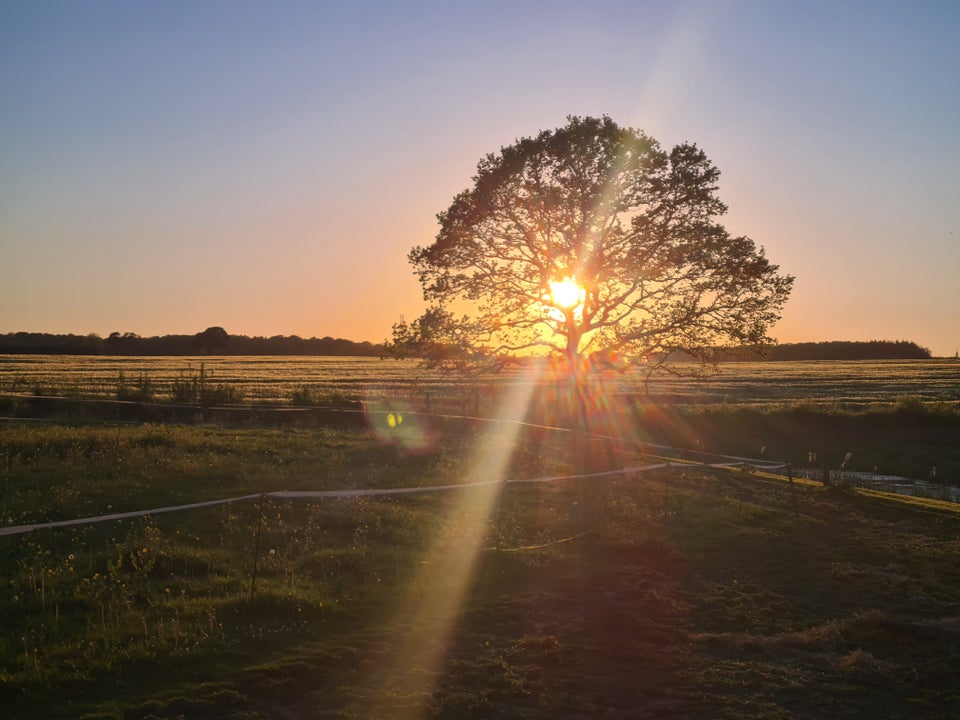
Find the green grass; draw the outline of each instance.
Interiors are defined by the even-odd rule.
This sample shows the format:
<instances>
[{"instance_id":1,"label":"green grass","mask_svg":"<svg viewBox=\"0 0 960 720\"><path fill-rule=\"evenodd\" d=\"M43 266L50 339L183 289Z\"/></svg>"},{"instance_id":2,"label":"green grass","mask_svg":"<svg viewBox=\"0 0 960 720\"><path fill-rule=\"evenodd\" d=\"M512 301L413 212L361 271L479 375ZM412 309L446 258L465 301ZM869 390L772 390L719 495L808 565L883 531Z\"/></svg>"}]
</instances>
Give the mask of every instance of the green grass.
<instances>
[{"instance_id":1,"label":"green grass","mask_svg":"<svg viewBox=\"0 0 960 720\"><path fill-rule=\"evenodd\" d=\"M507 486L499 498L488 490L310 502L255 502L0 538L0 702L9 718L337 718L828 717L947 718L960 714L960 697L951 674L960 659L958 510L945 504L797 483L798 516L784 481L750 474L677 469L609 480ZM486 476L473 474L502 442L474 432L436 438L433 447L411 450L360 431L276 431L164 426L76 427L0 426L0 525L20 524L283 489L319 489L443 484ZM569 466L565 446L549 440L532 445L520 438L505 472L515 478L562 472Z\"/></svg>"},{"instance_id":2,"label":"green grass","mask_svg":"<svg viewBox=\"0 0 960 720\"><path fill-rule=\"evenodd\" d=\"M666 444L746 457L763 457L791 462L798 469L818 470L824 468L903 476L921 480L928 479L946 483L960 483L960 403L939 403L921 404L907 399L894 404L873 406L856 411L831 409L813 405L724 407L710 406L694 411L659 411L648 423L652 436Z\"/></svg>"}]
</instances>

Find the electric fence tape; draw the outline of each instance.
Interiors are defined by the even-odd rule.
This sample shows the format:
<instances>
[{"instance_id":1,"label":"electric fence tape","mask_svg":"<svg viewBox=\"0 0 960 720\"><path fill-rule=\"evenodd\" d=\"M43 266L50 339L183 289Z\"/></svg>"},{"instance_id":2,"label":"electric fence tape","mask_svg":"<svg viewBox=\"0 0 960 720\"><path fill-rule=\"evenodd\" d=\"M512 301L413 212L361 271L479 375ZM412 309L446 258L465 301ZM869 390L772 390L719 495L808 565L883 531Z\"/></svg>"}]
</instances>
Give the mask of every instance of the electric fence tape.
<instances>
[{"instance_id":1,"label":"electric fence tape","mask_svg":"<svg viewBox=\"0 0 960 720\"><path fill-rule=\"evenodd\" d=\"M497 485L557 482L571 480L596 478L635 474L672 467L724 469L747 466L768 471L785 468L787 464L746 463L740 462L710 464L690 462L664 462L599 472L571 475L484 481L433 486L390 488L374 488L316 491L274 491L186 504L88 517L15 526L0 527L0 536L17 535L37 530L84 525L160 514L270 498L283 499L336 499L385 496L449 491Z\"/></svg>"}]
</instances>

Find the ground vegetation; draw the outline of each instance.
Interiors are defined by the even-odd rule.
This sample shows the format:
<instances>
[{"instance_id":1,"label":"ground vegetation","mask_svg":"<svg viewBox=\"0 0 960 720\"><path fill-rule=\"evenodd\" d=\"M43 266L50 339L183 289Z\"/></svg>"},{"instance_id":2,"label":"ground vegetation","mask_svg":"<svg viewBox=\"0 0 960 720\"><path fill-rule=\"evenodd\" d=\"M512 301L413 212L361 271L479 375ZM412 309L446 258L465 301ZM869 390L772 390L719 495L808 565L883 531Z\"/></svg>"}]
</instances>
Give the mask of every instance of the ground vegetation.
<instances>
[{"instance_id":1,"label":"ground vegetation","mask_svg":"<svg viewBox=\"0 0 960 720\"><path fill-rule=\"evenodd\" d=\"M195 717L279 720L291 717L509 718L630 716L656 718L957 717L960 701L952 671L960 659L958 514L954 506L798 481L793 496L782 478L680 466L669 471L504 487L501 493L474 491L298 503L266 500L0 538L0 695L5 717L113 719ZM0 428L1 524L7 526L274 490L391 487L464 482L484 453L504 441L466 428L415 452L365 431L282 431L163 426L7 426ZM565 465L562 440L516 437L504 477L561 474Z\"/></svg>"}]
</instances>

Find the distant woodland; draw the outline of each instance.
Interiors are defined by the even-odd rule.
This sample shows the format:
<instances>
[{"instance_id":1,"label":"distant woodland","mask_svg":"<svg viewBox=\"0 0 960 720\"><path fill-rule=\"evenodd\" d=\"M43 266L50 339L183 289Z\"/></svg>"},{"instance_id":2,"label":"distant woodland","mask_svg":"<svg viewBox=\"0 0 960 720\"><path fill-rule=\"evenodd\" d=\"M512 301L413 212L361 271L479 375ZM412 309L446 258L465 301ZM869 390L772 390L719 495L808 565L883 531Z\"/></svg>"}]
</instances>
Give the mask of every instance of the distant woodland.
<instances>
[{"instance_id":1,"label":"distant woodland","mask_svg":"<svg viewBox=\"0 0 960 720\"><path fill-rule=\"evenodd\" d=\"M250 337L242 335L231 335L221 327L212 327L194 335L173 335L142 337L134 333L113 332L105 339L96 334L83 335L18 332L0 335L0 353L19 354L131 355L135 356L256 355L353 356L381 356L382 345L329 337L304 339L298 336Z\"/></svg>"},{"instance_id":2,"label":"distant woodland","mask_svg":"<svg viewBox=\"0 0 960 720\"><path fill-rule=\"evenodd\" d=\"M173 335L142 337L134 333L113 332L105 339L96 334L82 335L17 332L0 335L0 354L130 355L135 356L256 355L353 356L381 357L383 353L383 345L329 337L304 339L298 336L251 337L229 334L221 327L212 327L193 335ZM776 361L797 360L833 360L926 359L931 357L930 350L908 341L838 341L783 344L772 347L767 354L767 359Z\"/></svg>"},{"instance_id":3,"label":"distant woodland","mask_svg":"<svg viewBox=\"0 0 960 720\"><path fill-rule=\"evenodd\" d=\"M838 341L783 344L772 347L768 354L768 359L784 361L789 360L861 360L904 359L931 359L931 351L910 341L875 341Z\"/></svg>"}]
</instances>

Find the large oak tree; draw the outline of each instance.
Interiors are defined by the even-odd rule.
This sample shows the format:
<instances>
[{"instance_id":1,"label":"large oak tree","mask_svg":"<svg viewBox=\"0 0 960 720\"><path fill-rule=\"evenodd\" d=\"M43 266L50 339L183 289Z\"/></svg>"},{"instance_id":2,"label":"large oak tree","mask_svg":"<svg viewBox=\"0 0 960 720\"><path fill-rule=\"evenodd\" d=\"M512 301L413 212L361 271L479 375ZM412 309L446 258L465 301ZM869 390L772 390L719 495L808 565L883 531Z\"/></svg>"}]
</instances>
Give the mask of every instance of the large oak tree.
<instances>
[{"instance_id":1,"label":"large oak tree","mask_svg":"<svg viewBox=\"0 0 960 720\"><path fill-rule=\"evenodd\" d=\"M414 248L408 255L431 307L421 321L395 328L395 340L442 346L444 336L453 336L461 357L464 347L482 348L493 354L523 353L542 347L565 355L574 369L587 354L612 353L632 361L659 359L679 349L704 359L719 347L761 346L772 341L768 334L789 295L794 278L780 273L750 238L732 236L717 220L727 209L717 196L718 170L696 145L684 143L666 151L642 131L618 126L611 118L570 117L564 127L519 140L480 160L472 186L455 197L450 207L438 215L441 228L432 245Z\"/></svg>"}]
</instances>

